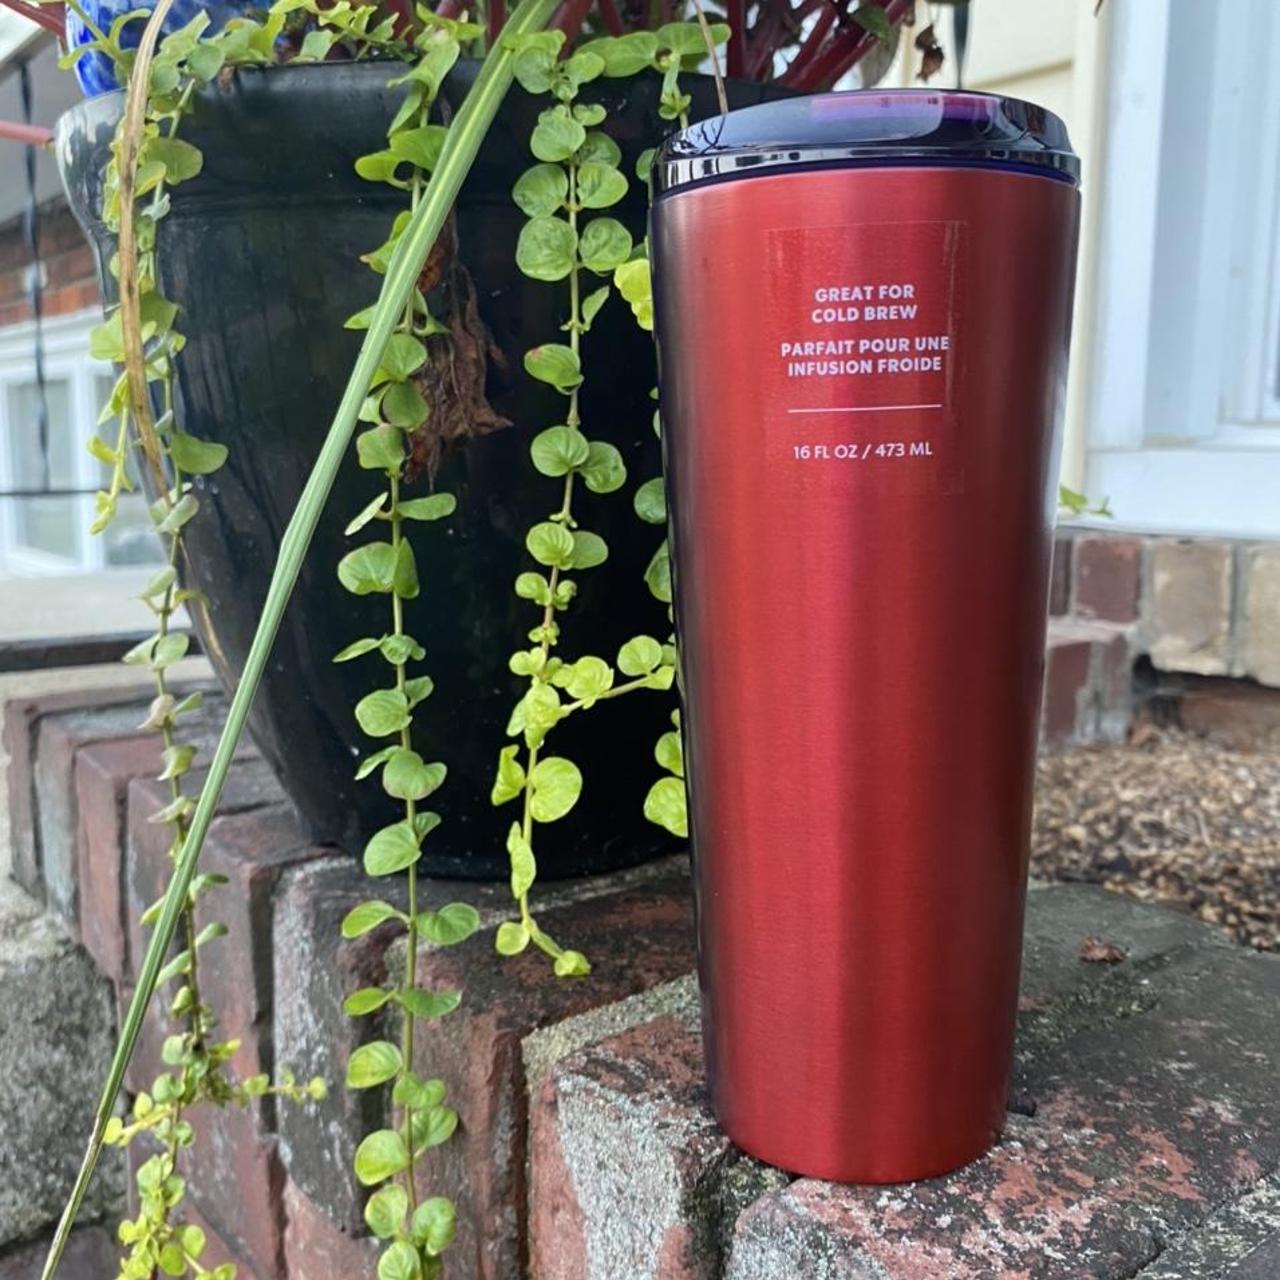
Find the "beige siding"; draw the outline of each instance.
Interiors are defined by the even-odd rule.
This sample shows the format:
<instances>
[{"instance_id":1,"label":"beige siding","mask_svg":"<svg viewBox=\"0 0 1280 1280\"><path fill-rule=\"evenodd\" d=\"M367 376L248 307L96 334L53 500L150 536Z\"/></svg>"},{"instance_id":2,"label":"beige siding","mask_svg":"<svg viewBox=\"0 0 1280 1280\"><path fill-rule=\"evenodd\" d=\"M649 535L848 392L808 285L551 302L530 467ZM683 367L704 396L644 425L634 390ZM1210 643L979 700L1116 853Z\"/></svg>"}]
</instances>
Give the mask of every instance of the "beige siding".
<instances>
[{"instance_id":1,"label":"beige siding","mask_svg":"<svg viewBox=\"0 0 1280 1280\"><path fill-rule=\"evenodd\" d=\"M1043 105L1064 119L1081 160L1084 207L1075 321L1077 334L1087 331L1092 303L1098 192L1090 178L1101 169L1102 69L1107 25L1106 5L1095 19L1093 0L972 0L963 87L1028 99ZM1088 343L1078 341L1073 352L1063 459L1063 480L1079 488L1084 474L1085 429L1084 408L1088 400ZM931 7L937 21L937 33L949 60L933 83L952 88L956 83L955 46L950 9L921 3L917 4L917 32L929 19ZM907 37L886 82L913 85L919 58Z\"/></svg>"}]
</instances>

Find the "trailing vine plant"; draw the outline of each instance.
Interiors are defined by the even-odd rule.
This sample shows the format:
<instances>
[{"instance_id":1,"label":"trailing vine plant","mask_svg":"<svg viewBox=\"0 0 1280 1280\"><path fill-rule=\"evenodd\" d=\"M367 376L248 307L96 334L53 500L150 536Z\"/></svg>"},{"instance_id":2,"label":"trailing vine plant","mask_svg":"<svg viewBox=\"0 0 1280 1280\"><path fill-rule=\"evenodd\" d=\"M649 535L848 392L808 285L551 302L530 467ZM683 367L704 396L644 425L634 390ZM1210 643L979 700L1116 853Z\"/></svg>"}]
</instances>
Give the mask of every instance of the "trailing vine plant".
<instances>
[{"instance_id":1,"label":"trailing vine plant","mask_svg":"<svg viewBox=\"0 0 1280 1280\"><path fill-rule=\"evenodd\" d=\"M169 6L166 2L148 23L136 53L120 44L130 16L95 36L95 50L111 57L129 84L125 110L114 136L104 184L102 218L118 239L112 266L121 299L90 337L93 356L123 366L99 421L116 423L113 443L93 436L89 451L109 468L108 486L97 495L92 533L102 533L114 518L121 494L132 487L127 462L140 451L157 495L149 513L165 550L164 564L140 595L155 620L155 631L126 654L123 661L150 669L155 692L142 728L155 732L161 741L159 781L168 782L169 802L150 819L169 826L171 861L185 842L195 802L184 786L197 749L180 738L180 722L202 705L199 691L180 697L170 686L170 670L187 652L188 636L172 629L176 611L198 601L197 593L180 585L184 529L200 508L195 486L225 463L226 447L183 433L174 422L173 362L185 342L175 324L178 308L160 292L156 269L157 227L169 209L169 189L200 173L201 152L176 135L197 87L218 73L233 46L246 53L265 36L256 26L203 39L210 19L203 12L156 47L157 34ZM104 1143L124 1149L145 1135L160 1148L136 1166L137 1214L119 1225L122 1280L143 1280L156 1274L233 1280L234 1265L202 1266L205 1236L201 1227L184 1219L185 1176L195 1132L192 1120L203 1107L242 1106L270 1094L298 1102L325 1096L321 1079L301 1087L287 1070L274 1085L265 1073L238 1080L228 1067L240 1041L215 1037L217 1015L201 994L200 949L227 932L219 921L198 925L197 913L206 893L226 878L206 873L191 880L179 913L181 948L160 971L157 981L176 983L168 1011L174 1029L161 1048L165 1070L135 1096L129 1117L111 1116L103 1135ZM142 914L143 927L155 923L159 902Z\"/></svg>"},{"instance_id":2,"label":"trailing vine plant","mask_svg":"<svg viewBox=\"0 0 1280 1280\"><path fill-rule=\"evenodd\" d=\"M605 37L584 46L605 58L605 76L623 76L650 68L662 77L658 115L682 129L689 126L690 96L683 91L679 78L682 71L698 65L708 54L716 62L715 49L731 36L727 24L707 24L699 11L700 22L668 24L654 33L639 32L620 37ZM672 728L659 736L653 755L665 774L652 784L644 803L645 817L682 839L688 835L688 824L679 708L671 709ZM647 239L636 245L629 258L614 269L613 281L623 299L628 303L639 328L653 332L653 300ZM644 582L653 597L671 613L672 591L668 542L664 535L644 571ZM644 481L634 492L633 504L637 515L643 522L666 527L666 502L664 482L660 474ZM654 150L646 149L637 160L636 173L647 189ZM655 433L661 434L660 414L655 410L653 421ZM717 67L717 85L723 109L727 109ZM674 634L667 639L674 666Z\"/></svg>"},{"instance_id":3,"label":"trailing vine plant","mask_svg":"<svg viewBox=\"0 0 1280 1280\"><path fill-rule=\"evenodd\" d=\"M581 340L612 291L608 282L586 292L588 274L607 279L633 252L632 236L617 218L593 215L620 202L628 187L617 145L598 128L607 115L602 105L577 102L581 87L607 72L612 57L616 74L632 74L633 42L653 39L644 33L591 44L561 60L562 31L527 36L518 46L514 74L528 93L552 95L553 104L541 112L529 144L537 162L515 182L513 198L527 218L517 243L516 262L522 273L545 283L567 282L567 342L546 342L527 351L523 363L529 375L553 387L564 399L563 421L545 428L531 441L530 456L537 472L558 482L559 505L528 531L524 545L538 567L519 574L514 591L538 610L526 647L511 655L510 670L529 681L508 722L507 733L519 741L501 749L491 800L497 805L519 800L522 808L508 835L512 890L520 916L499 926L494 943L501 954L514 956L532 944L552 958L557 976L581 976L591 971L583 953L563 947L540 926L530 909L529 894L536 876L535 827L563 818L577 802L583 783L580 768L567 758L543 753L549 733L566 717L637 689L670 689L674 679L674 651L647 634L635 636L621 647L613 664L594 654L567 660L559 656L561 619L577 593L572 573L591 570L606 561L609 548L599 534L580 528L573 506L577 484L604 495L623 486L627 470L615 445L586 435L579 398L584 380Z\"/></svg>"},{"instance_id":4,"label":"trailing vine plant","mask_svg":"<svg viewBox=\"0 0 1280 1280\"><path fill-rule=\"evenodd\" d=\"M355 440L360 466L383 475L384 487L346 527L348 536L381 524L389 537L363 543L343 557L336 572L344 588L358 596L377 594L390 600L387 632L357 639L334 657L339 663L372 656L391 666L392 684L372 690L355 705L355 717L362 731L375 740L391 740L358 764L356 779L378 778L386 794L403 804L402 818L371 836L362 856L367 875L382 878L403 874L407 901L404 910L381 898L360 903L342 920L342 935L350 940L393 922L404 935L403 973L399 983L362 988L347 996L345 1010L360 1018L394 1006L400 1019L399 1044L381 1037L358 1046L347 1061L347 1087L359 1090L390 1086L390 1101L399 1111L398 1122L364 1136L355 1153L355 1174L362 1185L377 1188L365 1204L365 1222L384 1246L378 1265L380 1280L431 1280L441 1274L441 1255L455 1237L455 1208L445 1196L422 1197L415 1165L427 1150L449 1139L457 1125L457 1114L445 1104L445 1083L415 1071L415 1023L444 1017L460 1004L460 992L426 990L417 985L416 965L420 939L439 946L462 942L480 926L475 908L458 902L423 911L417 867L425 838L440 824L439 815L419 806L443 784L447 770L443 762L427 762L412 746L415 709L433 690L429 675L408 675L409 663L422 661L426 650L405 630L404 601L418 596L421 585L405 522L442 520L455 511L455 496L442 492L405 498L403 488L415 438L427 431L432 408L425 390L430 344L449 343L448 329L431 315L421 277L401 311L359 416L370 425ZM364 258L374 271L384 272L421 201L447 135L445 127L429 119L442 83L460 54L461 43L482 33L478 25L439 18L420 8L411 67L389 83L406 91L389 128L386 147L356 162L359 174L408 193L409 209L397 216L388 241ZM347 323L354 328L367 327L368 314L362 311Z\"/></svg>"}]
</instances>

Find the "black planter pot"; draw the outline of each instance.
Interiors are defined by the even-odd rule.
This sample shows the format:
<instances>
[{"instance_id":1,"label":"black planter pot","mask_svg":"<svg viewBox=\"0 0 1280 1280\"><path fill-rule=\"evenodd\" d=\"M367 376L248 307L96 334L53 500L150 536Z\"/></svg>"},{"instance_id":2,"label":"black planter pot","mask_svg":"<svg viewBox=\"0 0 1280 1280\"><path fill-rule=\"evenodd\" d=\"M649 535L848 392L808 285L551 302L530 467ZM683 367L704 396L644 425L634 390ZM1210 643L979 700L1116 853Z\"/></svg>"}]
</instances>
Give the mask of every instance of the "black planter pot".
<instances>
[{"instance_id":1,"label":"black planter pot","mask_svg":"<svg viewBox=\"0 0 1280 1280\"><path fill-rule=\"evenodd\" d=\"M187 574L209 601L195 621L223 684L233 686L251 639L282 534L345 385L362 335L343 329L345 318L375 300L378 280L357 258L383 241L400 200L392 189L360 180L352 163L379 146L399 98L384 85L400 68L366 63L253 69L204 94L183 133L204 152L204 172L177 191L161 232L162 287L182 308L178 323L188 340L177 371L178 416L185 432L229 445L229 461L200 489L201 512L189 526ZM507 656L537 619L511 586L526 562L523 533L557 505L556 484L533 471L526 452L532 433L555 420L559 399L522 373L523 351L558 334L564 290L526 279L513 264L522 216L509 198L513 181L531 162L526 141L544 104L512 89L456 209L459 254L475 281L480 311L506 361L490 361L486 390L491 403L514 425L471 440L445 459L436 484L458 495L459 511L451 520L412 527L423 591L407 608L407 627L424 645L436 689L414 725L417 749L448 764L449 780L432 802L446 821L426 845L426 868L435 874L502 878L511 810L491 807L489 793L506 720L522 685L506 668ZM350 710L383 674L367 659L335 666L331 656L354 638L386 631L386 599L352 597L336 582L335 565L350 546L343 527L381 487L380 478L357 467L353 456L341 473L305 565L250 722L252 735L294 802L310 837L355 852L399 811L374 780L354 782L355 761L378 745L362 736ZM575 498L575 513L610 543L609 564L579 576L580 594L565 622L564 655L612 654L634 633L666 635L667 620L640 580L659 535L634 517L629 494L660 467L649 392L656 378L651 343L615 297L585 337L583 410L589 433L611 440L625 455L630 482L616 494ZM670 697L642 694L604 705L555 729L555 747L584 768L584 795L570 818L548 830L538 850L542 876L565 876L638 863L670 848L669 839L642 818L642 800L652 780L651 745L668 724ZM83 102L59 122L58 159L73 208L104 262L114 248L97 215L109 140L123 103L113 95ZM610 112L608 129L624 152L624 172L671 127L657 116L658 79L590 85ZM636 182L617 215L642 235L646 200ZM455 112L477 66L461 64L444 91ZM703 116L717 109L708 80L695 88L695 107ZM736 106L760 100L766 89L738 84Z\"/></svg>"}]
</instances>

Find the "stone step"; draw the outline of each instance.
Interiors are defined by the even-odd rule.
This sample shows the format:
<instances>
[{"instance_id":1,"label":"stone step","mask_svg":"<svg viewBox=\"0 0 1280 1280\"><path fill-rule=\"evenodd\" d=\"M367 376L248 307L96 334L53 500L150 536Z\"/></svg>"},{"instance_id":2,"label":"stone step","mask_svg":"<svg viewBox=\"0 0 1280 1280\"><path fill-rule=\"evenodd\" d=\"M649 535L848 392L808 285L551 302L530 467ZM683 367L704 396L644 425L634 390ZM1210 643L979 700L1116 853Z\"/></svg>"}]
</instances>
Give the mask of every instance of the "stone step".
<instances>
[{"instance_id":1,"label":"stone step","mask_svg":"<svg viewBox=\"0 0 1280 1280\"><path fill-rule=\"evenodd\" d=\"M590 955L596 968L588 981L555 981L540 956L496 957L491 929L512 911L506 886L428 882L430 901L469 900L486 930L457 949L421 952L417 973L426 985L463 991L461 1011L423 1031L415 1047L422 1069L446 1079L461 1131L425 1163L420 1184L457 1200L461 1225L449 1271L472 1280L635 1280L1034 1275L1133 1275L1182 1256L1258 1261L1277 1247L1266 1180L1280 1164L1273 1063L1280 1057L1279 959L1237 951L1191 920L1084 887L1041 888L1031 893L1014 1106L1005 1143L971 1169L916 1188L871 1192L792 1179L741 1154L721 1133L706 1103L698 1029L690 890L683 857L614 876L539 887L537 909L548 929ZM238 1069L321 1074L334 1086L326 1103L307 1111L266 1104L201 1120L190 1201L217 1257L237 1261L241 1280L317 1280L371 1274L376 1247L366 1234L350 1161L358 1139L381 1121L375 1101L341 1088L346 1056L377 1029L344 1016L342 997L401 963L376 934L344 943L338 921L370 888L355 860L307 843L261 760L249 752L234 765L223 813L212 826L203 864L232 882L211 904L230 930L207 977L228 1033L242 1038ZM67 687L49 699L25 698L6 716L10 792L28 806L24 865L65 923L44 915L26 898L0 946L0 990L40 1023L3 1043L59 1064L40 1078L49 1095L28 1122L58 1125L0 1149L0 1280L20 1241L48 1229L66 1187L108 1052L112 1014L129 996L141 945L135 917L163 886L168 843L149 818L167 797L133 731L129 695L86 706ZM157 1068L164 1027L148 1018L129 1088L145 1088ZM1081 938L1097 934L1125 949L1125 961L1108 967L1080 960ZM1091 664L1115 642L1102 633L1071 631L1064 647L1083 644ZM60 1021L51 1004L63 980L89 1005ZM39 1151L44 1182L29 1167L5 1164ZM109 1217L119 1173L96 1206ZM42 877L56 872L68 889L56 893ZM6 1116L27 1102L0 1098Z\"/></svg>"},{"instance_id":2,"label":"stone step","mask_svg":"<svg viewBox=\"0 0 1280 1280\"><path fill-rule=\"evenodd\" d=\"M949 1176L910 1186L866 1189L785 1177L736 1151L716 1126L706 1095L694 992L683 985L661 1015L569 1055L549 1068L534 1096L530 1204L533 1274L541 1280L752 1280L914 1277L1155 1276L1165 1247L1230 1259L1261 1258L1280 1246L1280 1209L1267 1174L1280 1160L1273 1064L1280 1059L1280 959L1237 950L1186 918L1124 901L1095 888L1046 887L1031 891L1014 1102L1004 1139L989 1156ZM1080 960L1080 942L1097 934L1125 949L1124 962L1104 966Z\"/></svg>"}]
</instances>

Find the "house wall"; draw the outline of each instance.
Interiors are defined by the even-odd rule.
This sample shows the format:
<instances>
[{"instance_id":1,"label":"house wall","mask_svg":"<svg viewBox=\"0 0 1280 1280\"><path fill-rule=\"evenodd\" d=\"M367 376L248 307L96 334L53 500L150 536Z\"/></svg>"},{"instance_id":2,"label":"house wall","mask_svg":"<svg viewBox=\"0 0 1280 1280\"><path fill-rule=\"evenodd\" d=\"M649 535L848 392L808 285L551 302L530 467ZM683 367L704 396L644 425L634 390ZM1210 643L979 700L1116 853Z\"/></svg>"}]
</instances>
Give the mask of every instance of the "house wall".
<instances>
[{"instance_id":1,"label":"house wall","mask_svg":"<svg viewBox=\"0 0 1280 1280\"><path fill-rule=\"evenodd\" d=\"M953 10L932 8L947 60L936 82L953 88L959 80L965 88L1027 99L1047 108L1064 119L1081 160L1083 209L1075 314L1075 330L1068 390L1061 479L1078 490L1084 487L1087 429L1086 410L1090 400L1090 334L1095 297L1099 209L1104 138L1102 128L1104 69L1109 23L1106 4L1095 17L1092 0L977 0L969 7L969 26L963 66L957 65ZM899 60L898 83L913 84L919 56L913 52ZM918 3L917 32L929 21L930 5Z\"/></svg>"},{"instance_id":2,"label":"house wall","mask_svg":"<svg viewBox=\"0 0 1280 1280\"><path fill-rule=\"evenodd\" d=\"M59 197L40 207L38 221L40 249L44 272L42 291L42 313L49 318L85 310L98 305L100 300L92 251L63 199ZM29 297L31 258L23 236L22 219L18 217L0 225L0 331L33 318Z\"/></svg>"}]
</instances>

